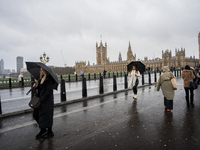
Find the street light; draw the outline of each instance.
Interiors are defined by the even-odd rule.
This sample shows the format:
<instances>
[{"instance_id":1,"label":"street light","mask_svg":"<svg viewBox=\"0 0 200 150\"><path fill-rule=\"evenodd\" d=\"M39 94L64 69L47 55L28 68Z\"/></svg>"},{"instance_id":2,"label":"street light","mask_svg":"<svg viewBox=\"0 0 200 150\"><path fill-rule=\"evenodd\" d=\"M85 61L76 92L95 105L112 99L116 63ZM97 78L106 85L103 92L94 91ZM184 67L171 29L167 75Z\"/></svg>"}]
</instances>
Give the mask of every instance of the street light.
<instances>
[{"instance_id":1,"label":"street light","mask_svg":"<svg viewBox=\"0 0 200 150\"><path fill-rule=\"evenodd\" d=\"M41 54L40 59L40 61L46 65L47 62L49 62L49 58L48 55L46 59L46 55L44 51L43 58Z\"/></svg>"}]
</instances>

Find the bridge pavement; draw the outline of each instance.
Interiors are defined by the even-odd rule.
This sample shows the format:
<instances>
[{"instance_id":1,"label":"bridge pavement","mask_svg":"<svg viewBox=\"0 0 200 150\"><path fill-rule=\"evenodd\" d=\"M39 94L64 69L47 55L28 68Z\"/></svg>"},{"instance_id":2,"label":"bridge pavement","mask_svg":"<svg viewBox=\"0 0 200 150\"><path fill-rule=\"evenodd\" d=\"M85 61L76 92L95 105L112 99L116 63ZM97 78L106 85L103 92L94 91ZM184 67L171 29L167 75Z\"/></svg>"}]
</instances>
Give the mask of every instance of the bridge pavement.
<instances>
[{"instance_id":1,"label":"bridge pavement","mask_svg":"<svg viewBox=\"0 0 200 150\"><path fill-rule=\"evenodd\" d=\"M5 118L0 118L0 149L7 150L47 149L49 150L54 149L62 150L66 149L75 150L91 150L114 149L186 149L200 149L200 102L199 104L200 89L195 90L194 95L194 107L187 108L185 99L185 95L182 80L178 78L178 89L176 92L174 100L174 108L172 112L166 112L163 105L163 96L161 91L157 92L154 85L141 88L138 89L138 96L137 100L132 99L133 94L131 90L95 98L81 102L55 107L54 116L54 121L53 130L55 135L53 138L36 140L35 136L39 131L38 125L36 123L33 119L31 113L24 114Z\"/></svg>"}]
</instances>

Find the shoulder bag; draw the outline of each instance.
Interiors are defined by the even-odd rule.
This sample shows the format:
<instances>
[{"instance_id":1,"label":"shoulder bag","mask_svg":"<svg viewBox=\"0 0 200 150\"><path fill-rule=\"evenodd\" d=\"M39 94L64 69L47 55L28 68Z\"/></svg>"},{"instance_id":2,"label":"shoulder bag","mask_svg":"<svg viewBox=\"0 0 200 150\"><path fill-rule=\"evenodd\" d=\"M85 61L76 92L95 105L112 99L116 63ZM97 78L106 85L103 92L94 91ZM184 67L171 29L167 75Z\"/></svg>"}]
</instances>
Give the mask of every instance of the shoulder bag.
<instances>
[{"instance_id":1,"label":"shoulder bag","mask_svg":"<svg viewBox=\"0 0 200 150\"><path fill-rule=\"evenodd\" d=\"M29 104L30 107L34 109L39 108L40 104L40 98L36 96L33 96L30 101Z\"/></svg>"},{"instance_id":2,"label":"shoulder bag","mask_svg":"<svg viewBox=\"0 0 200 150\"><path fill-rule=\"evenodd\" d=\"M191 80L190 85L190 89L194 90L198 88L198 85L196 81L193 81L192 76L192 72L190 70L190 76Z\"/></svg>"},{"instance_id":3,"label":"shoulder bag","mask_svg":"<svg viewBox=\"0 0 200 150\"><path fill-rule=\"evenodd\" d=\"M175 78L171 78L171 80L169 76L168 77L166 73L165 75L170 79L173 89L176 90L177 90L177 83Z\"/></svg>"}]
</instances>

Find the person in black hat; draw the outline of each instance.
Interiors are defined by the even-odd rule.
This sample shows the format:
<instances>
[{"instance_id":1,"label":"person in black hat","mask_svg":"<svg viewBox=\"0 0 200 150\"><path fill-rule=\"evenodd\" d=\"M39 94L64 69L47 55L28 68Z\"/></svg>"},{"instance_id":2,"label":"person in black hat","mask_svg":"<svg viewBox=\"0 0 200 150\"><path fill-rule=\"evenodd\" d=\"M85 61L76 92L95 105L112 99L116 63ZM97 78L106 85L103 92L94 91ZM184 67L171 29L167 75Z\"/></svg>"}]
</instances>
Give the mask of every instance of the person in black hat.
<instances>
[{"instance_id":1,"label":"person in black hat","mask_svg":"<svg viewBox=\"0 0 200 150\"><path fill-rule=\"evenodd\" d=\"M195 78L195 74L194 76L193 71L190 70L190 66L188 65L186 65L185 68L182 73L181 75L182 79L183 77L184 83L183 85L185 90L186 96L186 100L188 108L190 105L191 104L193 106L194 106L193 102L194 98L193 90L194 89L190 88L190 82L194 80ZM189 92L190 90L190 103L189 105Z\"/></svg>"}]
</instances>

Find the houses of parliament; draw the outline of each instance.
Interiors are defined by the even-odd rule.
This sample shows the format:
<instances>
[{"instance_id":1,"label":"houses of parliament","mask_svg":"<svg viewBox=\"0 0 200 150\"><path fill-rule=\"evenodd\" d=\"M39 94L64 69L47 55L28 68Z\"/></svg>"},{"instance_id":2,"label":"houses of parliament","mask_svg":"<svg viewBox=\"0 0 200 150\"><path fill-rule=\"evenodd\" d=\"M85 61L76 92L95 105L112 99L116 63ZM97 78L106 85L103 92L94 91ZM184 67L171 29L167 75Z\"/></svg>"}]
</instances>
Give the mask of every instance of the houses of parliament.
<instances>
[{"instance_id":1,"label":"houses of parliament","mask_svg":"<svg viewBox=\"0 0 200 150\"><path fill-rule=\"evenodd\" d=\"M80 73L82 70L82 73L97 73L102 72L105 70L108 72L116 72L127 71L127 64L128 64L132 61L136 61L136 54L133 55L133 50L132 52L130 41L129 44L127 54L127 59L122 61L122 57L120 52L119 54L118 61L110 61L108 57L107 56L107 45L106 41L104 46L101 40L100 44L99 46L97 42L96 45L96 64L90 65L90 63L86 64L86 62L84 61L75 62L75 67L76 73ZM144 60L140 60L141 62L145 64L146 68L149 68L153 70L162 69L163 66L168 66L169 68L173 67L174 68L181 68L185 66L186 64L190 66L197 67L200 63L200 59L195 58L195 56L186 57L185 54L185 48L180 48L182 49L175 49L175 56L172 56L172 54L171 50L167 50L163 51L162 49L162 58L157 58L150 60L149 61L148 57L144 57ZM199 52L199 58L200 58L200 32L198 36Z\"/></svg>"}]
</instances>

